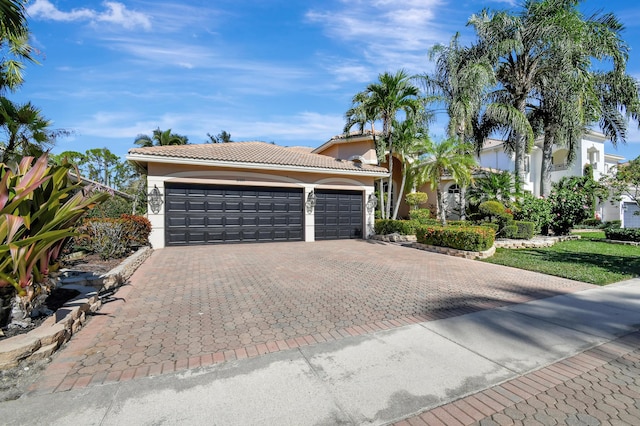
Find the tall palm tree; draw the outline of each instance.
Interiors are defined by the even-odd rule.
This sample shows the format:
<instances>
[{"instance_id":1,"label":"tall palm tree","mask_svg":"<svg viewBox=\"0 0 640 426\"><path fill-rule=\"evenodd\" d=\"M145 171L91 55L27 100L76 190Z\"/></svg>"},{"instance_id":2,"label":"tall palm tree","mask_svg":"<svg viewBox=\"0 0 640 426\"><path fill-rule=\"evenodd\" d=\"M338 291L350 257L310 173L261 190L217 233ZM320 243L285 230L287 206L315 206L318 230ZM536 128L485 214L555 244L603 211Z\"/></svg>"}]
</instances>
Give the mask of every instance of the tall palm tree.
<instances>
[{"instance_id":1,"label":"tall palm tree","mask_svg":"<svg viewBox=\"0 0 640 426\"><path fill-rule=\"evenodd\" d=\"M420 172L420 180L423 182L430 182L431 189L436 191L437 199L437 216L442 224L446 226L446 212L441 185L443 178L449 174L455 183L464 182L470 182L472 178L471 174L473 169L476 165L475 159L472 153L473 147L469 144L465 144L455 138L449 138L437 143L431 143L425 159L421 161L419 166Z\"/></svg>"},{"instance_id":2,"label":"tall palm tree","mask_svg":"<svg viewBox=\"0 0 640 426\"><path fill-rule=\"evenodd\" d=\"M573 160L578 142L589 125L597 122L614 145L625 141L628 118L637 120L640 109L640 99L638 95L638 82L625 72L628 55L628 47L621 38L620 32L623 27L613 14L595 15L585 19L572 2L560 2L560 8L554 12L571 24L565 34L558 36L564 38L564 42L553 44L549 54L549 71L543 75L538 90L539 104L534 107L532 118L538 121L544 135L541 177L541 195L548 196L551 190L551 158L554 144L567 146L569 151L569 162ZM591 70L593 59L612 63L612 70L605 72Z\"/></svg>"},{"instance_id":3,"label":"tall palm tree","mask_svg":"<svg viewBox=\"0 0 640 426\"><path fill-rule=\"evenodd\" d=\"M25 6L26 2L22 0L0 0L0 51L2 51L2 59L0 63L0 91L5 89L14 90L23 82L23 76L22 72L24 68L23 61L37 63L34 57L33 49L28 42L28 31Z\"/></svg>"},{"instance_id":4,"label":"tall palm tree","mask_svg":"<svg viewBox=\"0 0 640 426\"><path fill-rule=\"evenodd\" d=\"M161 146L178 145L184 145L188 144L188 137L177 134L171 132L171 129L167 129L166 131L162 131L158 128L152 131L153 132L151 137L143 134L138 135L134 141L135 144L141 147Z\"/></svg>"},{"instance_id":5,"label":"tall palm tree","mask_svg":"<svg viewBox=\"0 0 640 426\"><path fill-rule=\"evenodd\" d=\"M50 130L51 122L44 117L39 109L34 106L29 102L21 105L15 104L5 97L0 97L0 126L5 132L7 140L5 141L0 158L0 162L6 162L24 155L38 156L48 149L57 136L69 134L69 132L62 130Z\"/></svg>"},{"instance_id":6,"label":"tall palm tree","mask_svg":"<svg viewBox=\"0 0 640 426\"><path fill-rule=\"evenodd\" d=\"M392 219L397 219L400 205L405 191L409 191L413 189L416 183L417 171L414 167L422 156L429 152L431 142L426 130L418 125L412 117L394 125L393 133L393 137L396 142L396 155L402 166L402 178L398 193L394 205Z\"/></svg>"},{"instance_id":7,"label":"tall palm tree","mask_svg":"<svg viewBox=\"0 0 640 426\"><path fill-rule=\"evenodd\" d=\"M378 150L378 155L387 153L390 174L385 208L383 210L383 218L391 218L391 199L393 183L393 165L394 151L393 124L399 122L398 116L401 111L408 117L416 116L421 107L418 88L412 84L410 77L403 69L393 74L386 72L379 75L378 82L369 84L365 90L354 97L354 104L347 114L353 118L357 118L352 125L382 120L382 136L385 150ZM347 125L351 124L348 119Z\"/></svg>"},{"instance_id":8,"label":"tall palm tree","mask_svg":"<svg viewBox=\"0 0 640 426\"><path fill-rule=\"evenodd\" d=\"M565 42L564 37L573 21L558 13L566 4L576 4L578 0L526 0L522 11L516 15L503 11L492 13L486 10L470 18L469 22L475 29L478 39L477 47L494 62L499 88L493 96L509 104L523 116L526 116L527 105L535 91L539 87L544 75L550 72L549 51L553 46ZM524 181L525 159L533 144L533 132L524 132L520 129L510 127L509 141L514 152L515 162L516 192L519 192Z\"/></svg>"}]
</instances>

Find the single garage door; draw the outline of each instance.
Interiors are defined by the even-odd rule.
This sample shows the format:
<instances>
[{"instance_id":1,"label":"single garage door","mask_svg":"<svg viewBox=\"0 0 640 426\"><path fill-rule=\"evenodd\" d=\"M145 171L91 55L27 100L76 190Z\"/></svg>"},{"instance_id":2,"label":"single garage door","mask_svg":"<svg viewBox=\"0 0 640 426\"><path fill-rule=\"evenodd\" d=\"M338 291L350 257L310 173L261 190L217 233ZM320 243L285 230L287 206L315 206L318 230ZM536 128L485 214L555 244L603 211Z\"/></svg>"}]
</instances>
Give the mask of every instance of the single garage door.
<instances>
[{"instance_id":1,"label":"single garage door","mask_svg":"<svg viewBox=\"0 0 640 426\"><path fill-rule=\"evenodd\" d=\"M352 191L315 190L316 197L315 216L315 240L321 240L362 238L363 220L363 197L362 192Z\"/></svg>"},{"instance_id":2,"label":"single garage door","mask_svg":"<svg viewBox=\"0 0 640 426\"><path fill-rule=\"evenodd\" d=\"M199 185L187 184L167 184L165 188L166 207L165 212L165 242L167 246L184 245L226 243L281 241L301 241L303 237L303 208L302 203L303 189Z\"/></svg>"}]
</instances>

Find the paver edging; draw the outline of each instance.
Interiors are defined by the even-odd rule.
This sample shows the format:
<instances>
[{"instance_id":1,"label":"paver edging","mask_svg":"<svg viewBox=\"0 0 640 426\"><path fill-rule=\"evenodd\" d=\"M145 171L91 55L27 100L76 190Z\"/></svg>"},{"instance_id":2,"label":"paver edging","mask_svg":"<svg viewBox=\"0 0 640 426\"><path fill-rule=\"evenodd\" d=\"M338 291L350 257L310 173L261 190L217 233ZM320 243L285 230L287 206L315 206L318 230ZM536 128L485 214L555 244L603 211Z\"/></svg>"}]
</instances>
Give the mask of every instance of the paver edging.
<instances>
[{"instance_id":1,"label":"paver edging","mask_svg":"<svg viewBox=\"0 0 640 426\"><path fill-rule=\"evenodd\" d=\"M458 398L437 406L429 408L406 417L394 421L388 424L395 426L401 426L418 424L431 419L435 423L443 421L438 417L438 413L450 414L462 411L463 415L477 414L477 405L479 400L481 405L486 410L482 412L482 418L474 418L476 422L500 412L521 402L525 402L530 399L578 377L602 367L615 360L634 352L637 348L629 346L629 340L636 344L640 341L640 332L634 331L615 340L597 345L579 353L564 358L533 370L508 379L502 382L481 390L462 395ZM519 395L515 394L507 389L517 391ZM503 396L510 393L512 399ZM492 402L491 407L486 401ZM454 416L454 421L460 421ZM471 407L470 411L465 409Z\"/></svg>"},{"instance_id":2,"label":"paver edging","mask_svg":"<svg viewBox=\"0 0 640 426\"><path fill-rule=\"evenodd\" d=\"M495 246L493 246L487 250L483 251L468 251L445 247L429 245L418 243L416 242L412 244L412 247L422 250L441 254L445 254L451 256L464 258L469 259L485 259L490 257L494 255L496 250Z\"/></svg>"},{"instance_id":3,"label":"paver edging","mask_svg":"<svg viewBox=\"0 0 640 426\"><path fill-rule=\"evenodd\" d=\"M45 358L54 352L80 330L86 321L87 312L95 312L100 309L102 302L95 288L81 285L65 285L64 288L78 290L80 294L68 301L52 315L36 328L27 333L11 337L0 341L0 370L16 367L23 360L33 361ZM150 255L152 251L150 247L144 247L126 259L110 271L103 275L104 279L104 289L110 289L123 284Z\"/></svg>"}]
</instances>

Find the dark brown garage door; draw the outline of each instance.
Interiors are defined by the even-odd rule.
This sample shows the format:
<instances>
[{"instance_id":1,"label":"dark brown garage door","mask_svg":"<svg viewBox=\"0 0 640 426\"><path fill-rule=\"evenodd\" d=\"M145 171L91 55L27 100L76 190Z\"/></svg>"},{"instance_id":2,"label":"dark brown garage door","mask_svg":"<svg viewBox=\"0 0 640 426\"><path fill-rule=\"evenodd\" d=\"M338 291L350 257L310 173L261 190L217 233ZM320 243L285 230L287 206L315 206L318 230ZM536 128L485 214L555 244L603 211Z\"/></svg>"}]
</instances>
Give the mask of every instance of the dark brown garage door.
<instances>
[{"instance_id":1,"label":"dark brown garage door","mask_svg":"<svg viewBox=\"0 0 640 426\"><path fill-rule=\"evenodd\" d=\"M165 211L165 242L167 246L205 244L280 241L303 241L303 225L302 190L256 187L216 186L184 184L167 184L165 191L166 206Z\"/></svg>"},{"instance_id":2,"label":"dark brown garage door","mask_svg":"<svg viewBox=\"0 0 640 426\"><path fill-rule=\"evenodd\" d=\"M321 240L362 238L363 220L363 199L362 192L356 191L346 191L316 190L315 225L315 240Z\"/></svg>"}]
</instances>

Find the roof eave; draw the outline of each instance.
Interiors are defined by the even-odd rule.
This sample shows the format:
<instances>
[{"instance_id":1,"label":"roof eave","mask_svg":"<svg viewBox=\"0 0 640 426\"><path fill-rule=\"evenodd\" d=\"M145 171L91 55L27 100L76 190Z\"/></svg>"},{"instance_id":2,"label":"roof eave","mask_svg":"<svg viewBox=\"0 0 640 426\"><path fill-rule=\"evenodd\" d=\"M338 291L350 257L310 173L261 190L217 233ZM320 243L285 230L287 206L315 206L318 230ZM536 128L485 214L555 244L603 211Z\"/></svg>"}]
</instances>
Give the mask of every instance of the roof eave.
<instances>
[{"instance_id":1,"label":"roof eave","mask_svg":"<svg viewBox=\"0 0 640 426\"><path fill-rule=\"evenodd\" d=\"M130 161L138 163L161 163L170 164L193 165L216 167L227 167L245 169L276 171L284 171L314 173L332 174L356 176L388 177L390 173L386 172L369 170L351 170L316 167L260 163L238 162L171 157L163 157L131 153L126 158Z\"/></svg>"}]
</instances>

